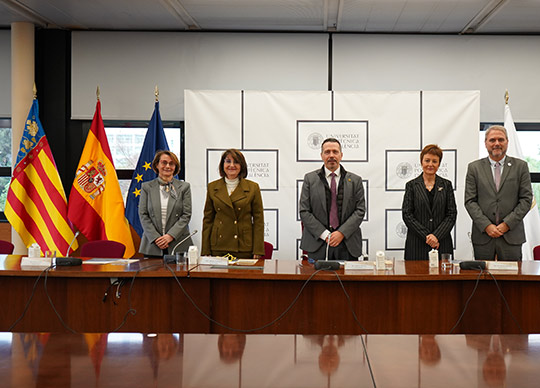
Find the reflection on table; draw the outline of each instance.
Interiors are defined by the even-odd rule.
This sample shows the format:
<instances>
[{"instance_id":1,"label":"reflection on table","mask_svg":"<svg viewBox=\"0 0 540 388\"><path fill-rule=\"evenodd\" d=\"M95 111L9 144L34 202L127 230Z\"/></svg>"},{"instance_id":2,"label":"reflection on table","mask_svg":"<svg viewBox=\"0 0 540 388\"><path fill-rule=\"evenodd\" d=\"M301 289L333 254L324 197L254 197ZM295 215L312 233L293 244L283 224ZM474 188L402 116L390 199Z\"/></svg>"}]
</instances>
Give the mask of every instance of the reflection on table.
<instances>
[{"instance_id":1,"label":"reflection on table","mask_svg":"<svg viewBox=\"0 0 540 388\"><path fill-rule=\"evenodd\" d=\"M375 335L363 336L315 335L175 334L112 333L106 334L0 333L0 379L2 386L25 387L78 387L82 386L111 387L125 386L134 387L164 386L169 387L371 387L370 362L377 387L488 387L497 386L520 387L537 387L540 376L540 335Z\"/></svg>"}]
</instances>

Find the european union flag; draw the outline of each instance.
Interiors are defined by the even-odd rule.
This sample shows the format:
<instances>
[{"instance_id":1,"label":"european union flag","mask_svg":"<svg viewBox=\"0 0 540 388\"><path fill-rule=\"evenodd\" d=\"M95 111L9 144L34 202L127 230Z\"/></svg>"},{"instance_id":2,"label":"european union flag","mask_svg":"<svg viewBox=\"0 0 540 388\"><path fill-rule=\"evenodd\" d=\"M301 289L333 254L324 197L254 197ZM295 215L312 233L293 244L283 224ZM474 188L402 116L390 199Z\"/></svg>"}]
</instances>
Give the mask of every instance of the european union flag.
<instances>
[{"instance_id":1,"label":"european union flag","mask_svg":"<svg viewBox=\"0 0 540 388\"><path fill-rule=\"evenodd\" d=\"M142 237L143 231L139 218L138 210L142 183L148 181L155 179L157 175L152 169L151 164L154 158L155 153L159 150L169 150L168 144L165 135L159 111L159 101L156 101L154 111L145 138L141 153L137 163L129 189L127 198L126 209L126 217L137 233Z\"/></svg>"}]
</instances>

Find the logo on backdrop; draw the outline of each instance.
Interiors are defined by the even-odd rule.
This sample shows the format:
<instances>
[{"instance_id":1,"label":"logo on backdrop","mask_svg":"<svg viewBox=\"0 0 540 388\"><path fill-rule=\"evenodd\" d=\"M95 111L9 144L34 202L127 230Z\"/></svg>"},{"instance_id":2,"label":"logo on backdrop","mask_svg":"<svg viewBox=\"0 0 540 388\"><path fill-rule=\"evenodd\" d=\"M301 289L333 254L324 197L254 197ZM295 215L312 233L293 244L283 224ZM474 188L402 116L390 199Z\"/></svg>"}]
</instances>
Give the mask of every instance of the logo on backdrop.
<instances>
[{"instance_id":1,"label":"logo on backdrop","mask_svg":"<svg viewBox=\"0 0 540 388\"><path fill-rule=\"evenodd\" d=\"M418 176L422 173L422 166L419 159L421 150L386 150L386 180L386 191L403 191L408 180L412 179ZM454 149L448 149L443 151L443 159L436 174L451 181L455 191L456 187L457 161L457 151Z\"/></svg>"},{"instance_id":2,"label":"logo on backdrop","mask_svg":"<svg viewBox=\"0 0 540 388\"><path fill-rule=\"evenodd\" d=\"M307 143L308 145L311 149L320 150L321 145L324 140L324 138L320 133L314 132L314 133L309 134Z\"/></svg>"},{"instance_id":3,"label":"logo on backdrop","mask_svg":"<svg viewBox=\"0 0 540 388\"><path fill-rule=\"evenodd\" d=\"M403 239L406 238L407 233L408 229L404 222L398 222L398 223L396 226L396 234L398 237Z\"/></svg>"},{"instance_id":4,"label":"logo on backdrop","mask_svg":"<svg viewBox=\"0 0 540 388\"><path fill-rule=\"evenodd\" d=\"M410 163L406 162L403 162L399 163L396 169L396 175L402 179L407 179L412 175L413 169L413 168Z\"/></svg>"},{"instance_id":5,"label":"logo on backdrop","mask_svg":"<svg viewBox=\"0 0 540 388\"><path fill-rule=\"evenodd\" d=\"M263 150L247 149L240 149L246 160L248 172L247 179L257 182L259 184L261 191L278 191L278 175L279 171L278 167L279 154L279 150L271 149ZM207 149L207 184L220 178L218 167L221 156L225 149Z\"/></svg>"},{"instance_id":6,"label":"logo on backdrop","mask_svg":"<svg viewBox=\"0 0 540 388\"><path fill-rule=\"evenodd\" d=\"M344 162L364 162L368 161L368 121L307 121L297 120L297 161L302 162L321 162L320 154L322 142L327 138L335 138L340 141L342 148Z\"/></svg>"},{"instance_id":7,"label":"logo on backdrop","mask_svg":"<svg viewBox=\"0 0 540 388\"><path fill-rule=\"evenodd\" d=\"M272 244L275 250L279 250L279 238L278 240L279 233L278 229L279 221L279 209L264 208L264 241L268 242Z\"/></svg>"}]
</instances>

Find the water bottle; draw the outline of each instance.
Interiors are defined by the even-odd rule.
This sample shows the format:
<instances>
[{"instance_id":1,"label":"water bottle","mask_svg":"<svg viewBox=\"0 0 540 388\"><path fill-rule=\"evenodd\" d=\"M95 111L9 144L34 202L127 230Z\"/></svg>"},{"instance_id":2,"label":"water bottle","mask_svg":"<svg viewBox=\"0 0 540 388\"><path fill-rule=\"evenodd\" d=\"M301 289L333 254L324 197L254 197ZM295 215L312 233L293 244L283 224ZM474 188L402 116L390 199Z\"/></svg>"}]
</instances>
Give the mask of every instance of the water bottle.
<instances>
[{"instance_id":1,"label":"water bottle","mask_svg":"<svg viewBox=\"0 0 540 388\"><path fill-rule=\"evenodd\" d=\"M432 268L439 267L439 261L438 250L434 249L432 249L429 253L429 267Z\"/></svg>"},{"instance_id":2,"label":"water bottle","mask_svg":"<svg viewBox=\"0 0 540 388\"><path fill-rule=\"evenodd\" d=\"M28 257L31 258L40 258L41 256L41 249L39 245L40 244L34 243L28 248Z\"/></svg>"},{"instance_id":3,"label":"water bottle","mask_svg":"<svg viewBox=\"0 0 540 388\"><path fill-rule=\"evenodd\" d=\"M193 264L198 263L199 255L197 246L190 246L188 249L188 261Z\"/></svg>"},{"instance_id":4,"label":"water bottle","mask_svg":"<svg viewBox=\"0 0 540 388\"><path fill-rule=\"evenodd\" d=\"M377 251L376 254L376 269L379 270L385 270L386 268L386 260L384 251Z\"/></svg>"}]
</instances>

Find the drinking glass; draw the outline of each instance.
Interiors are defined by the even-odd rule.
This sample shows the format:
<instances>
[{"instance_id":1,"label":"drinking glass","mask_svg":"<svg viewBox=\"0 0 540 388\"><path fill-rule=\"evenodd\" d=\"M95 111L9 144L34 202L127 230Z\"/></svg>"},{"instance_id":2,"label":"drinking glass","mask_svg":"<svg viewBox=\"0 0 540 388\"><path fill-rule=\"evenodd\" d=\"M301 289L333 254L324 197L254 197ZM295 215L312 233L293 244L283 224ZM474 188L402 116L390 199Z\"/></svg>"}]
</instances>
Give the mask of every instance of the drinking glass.
<instances>
[{"instance_id":1,"label":"drinking glass","mask_svg":"<svg viewBox=\"0 0 540 388\"><path fill-rule=\"evenodd\" d=\"M452 264L453 266L452 259L452 254L446 253L442 253L441 256L441 268L444 270L448 270L452 269Z\"/></svg>"}]
</instances>

